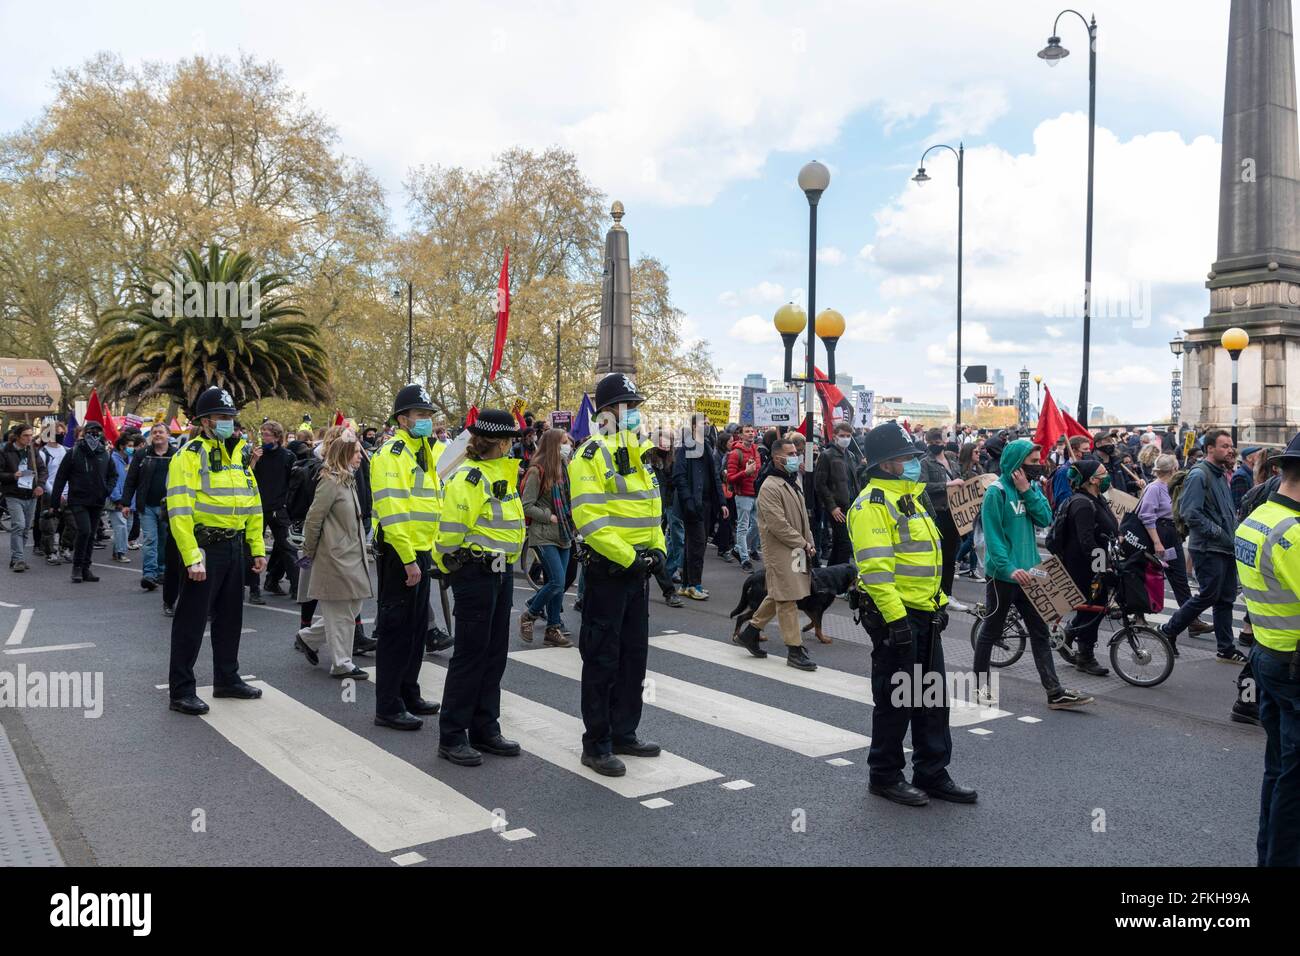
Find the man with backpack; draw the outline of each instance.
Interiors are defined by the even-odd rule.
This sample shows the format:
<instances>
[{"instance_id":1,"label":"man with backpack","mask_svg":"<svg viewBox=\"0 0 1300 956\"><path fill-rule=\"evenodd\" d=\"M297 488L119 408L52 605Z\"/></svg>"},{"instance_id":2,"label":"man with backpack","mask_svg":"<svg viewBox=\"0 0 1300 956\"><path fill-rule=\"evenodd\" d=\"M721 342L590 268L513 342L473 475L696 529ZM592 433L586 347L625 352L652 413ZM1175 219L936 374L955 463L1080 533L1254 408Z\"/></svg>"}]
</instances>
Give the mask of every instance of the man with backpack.
<instances>
[{"instance_id":1,"label":"man with backpack","mask_svg":"<svg viewBox=\"0 0 1300 956\"><path fill-rule=\"evenodd\" d=\"M273 544L266 568L265 591L277 595L286 595L279 582L285 578L289 584L289 595L296 593L298 586L297 550L289 542L291 516L287 509L290 478L297 462L296 456L283 445L284 429L277 421L268 420L261 425L261 445L253 451L254 474L260 490L265 526L272 532ZM250 603L264 604L257 574L250 577ZM317 462L316 472L320 470L320 460L312 456L311 460ZM308 509L315 486L314 479L310 485L313 492L307 502ZM299 520L305 520L306 511Z\"/></svg>"},{"instance_id":2,"label":"man with backpack","mask_svg":"<svg viewBox=\"0 0 1300 956\"><path fill-rule=\"evenodd\" d=\"M751 551L758 551L759 537L755 511L756 505L755 481L762 467L759 449L754 440L755 430L754 425L745 425L741 428L739 440L726 455L726 481L733 491L736 513L736 544L735 548L741 569L746 572L752 572Z\"/></svg>"},{"instance_id":3,"label":"man with backpack","mask_svg":"<svg viewBox=\"0 0 1300 956\"><path fill-rule=\"evenodd\" d=\"M1110 486L1110 477L1104 465L1091 458L1067 466L1075 493L1058 506L1047 545L1049 550L1060 558L1088 605L1106 606L1108 596L1095 573L1099 555L1104 562L1108 546L1119 534L1118 522L1102 496ZM1061 654L1082 672L1094 676L1106 676L1110 671L1096 660L1095 651L1099 627L1106 612L1078 610L1068 626L1066 644L1074 643L1078 650L1072 654L1061 648Z\"/></svg>"},{"instance_id":4,"label":"man with backpack","mask_svg":"<svg viewBox=\"0 0 1300 956\"><path fill-rule=\"evenodd\" d=\"M1233 646L1232 613L1238 585L1233 545L1236 520L1226 466L1235 451L1231 433L1224 429L1214 429L1205 436L1205 459L1190 469L1180 489L1172 490L1175 522L1185 524L1189 532L1188 545L1200 590L1190 601L1182 605L1159 630L1171 643L1206 608L1212 607L1219 662L1242 665L1247 658Z\"/></svg>"}]
</instances>

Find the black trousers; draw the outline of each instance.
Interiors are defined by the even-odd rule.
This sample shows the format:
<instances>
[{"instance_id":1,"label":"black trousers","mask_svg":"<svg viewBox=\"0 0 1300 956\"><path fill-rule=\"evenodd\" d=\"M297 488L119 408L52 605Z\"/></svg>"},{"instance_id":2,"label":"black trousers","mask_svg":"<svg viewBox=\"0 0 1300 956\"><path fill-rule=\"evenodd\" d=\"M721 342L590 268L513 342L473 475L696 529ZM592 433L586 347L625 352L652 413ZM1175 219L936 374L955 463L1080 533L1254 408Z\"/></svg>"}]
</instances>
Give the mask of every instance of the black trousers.
<instances>
[{"instance_id":1,"label":"black trousers","mask_svg":"<svg viewBox=\"0 0 1300 956\"><path fill-rule=\"evenodd\" d=\"M1164 570L1165 576L1179 606L1188 603L1192 598L1186 567L1186 561L1182 543L1180 542L1172 546L1175 552L1175 558L1168 563Z\"/></svg>"},{"instance_id":2,"label":"black trousers","mask_svg":"<svg viewBox=\"0 0 1300 956\"><path fill-rule=\"evenodd\" d=\"M847 513L845 513L845 519L842 523L837 521L832 517L828 517L832 532L831 551L829 561L830 566L852 562L853 552L848 530Z\"/></svg>"},{"instance_id":3,"label":"black trousers","mask_svg":"<svg viewBox=\"0 0 1300 956\"><path fill-rule=\"evenodd\" d=\"M947 767L951 761L952 741L949 726L950 709L941 640L933 632L933 613L908 608L907 619L913 635L912 648L902 653L888 643L889 630L866 628L873 644L871 679L874 702L868 763L870 783L886 786L902 781L905 766L904 739L910 726L912 737L913 784L917 786L938 786L948 779ZM925 699L922 695L933 680L938 682L939 705L911 706ZM915 666L919 663L923 675L921 685L917 686ZM900 684L893 676L900 673L907 676ZM906 698L901 703L894 698L900 695Z\"/></svg>"},{"instance_id":4,"label":"black trousers","mask_svg":"<svg viewBox=\"0 0 1300 956\"><path fill-rule=\"evenodd\" d=\"M467 741L472 744L500 735L500 682L506 668L514 585L513 566L508 564L504 572L492 571L488 565L472 562L449 576L454 599L454 650L448 667L439 719L440 745L452 747Z\"/></svg>"},{"instance_id":5,"label":"black trousers","mask_svg":"<svg viewBox=\"0 0 1300 956\"><path fill-rule=\"evenodd\" d=\"M195 694L194 671L210 609L212 613L211 636L214 688L227 687L240 682L238 654L242 624L243 581L245 554L244 542L242 536L234 539L209 543L204 549L206 576L203 581L193 581L183 570L179 598L172 621L169 677L170 695L173 700Z\"/></svg>"},{"instance_id":6,"label":"black trousers","mask_svg":"<svg viewBox=\"0 0 1300 956\"><path fill-rule=\"evenodd\" d=\"M174 535L167 533L166 538L165 565L162 586L162 598L165 605L174 607L178 599L182 578L188 576L177 547Z\"/></svg>"},{"instance_id":7,"label":"black trousers","mask_svg":"<svg viewBox=\"0 0 1300 956\"><path fill-rule=\"evenodd\" d=\"M284 578L288 580L291 594L297 593L299 572L297 565L297 551L289 543L288 538L290 523L286 514L281 512L274 514L264 514L264 523L273 535L273 544L268 557L265 575L265 582L268 586L277 583Z\"/></svg>"},{"instance_id":8,"label":"black trousers","mask_svg":"<svg viewBox=\"0 0 1300 956\"><path fill-rule=\"evenodd\" d=\"M1002 633L1009 610L1014 605L1027 631L1030 648L1042 685L1051 698L1062 688L1055 670L1050 643L1050 633L1047 626L1019 585L1015 583L989 578L986 584L986 607L990 611L981 626L974 653L973 667L981 686L988 686L993 641Z\"/></svg>"},{"instance_id":9,"label":"black trousers","mask_svg":"<svg viewBox=\"0 0 1300 956\"><path fill-rule=\"evenodd\" d=\"M391 545L383 542L379 555L378 578L378 607L376 621L376 712L378 716L392 717L406 710L406 703L420 700L419 675L428 624L431 556L429 552L418 552L415 557L422 574L419 583L409 588L405 582L406 574L404 565Z\"/></svg>"},{"instance_id":10,"label":"black trousers","mask_svg":"<svg viewBox=\"0 0 1300 956\"><path fill-rule=\"evenodd\" d=\"M615 742L627 742L635 738L642 711L642 691L648 655L648 578L641 570L613 574L599 562L588 565L579 647L582 660L581 709L584 723L583 750L588 755L610 754Z\"/></svg>"},{"instance_id":11,"label":"black trousers","mask_svg":"<svg viewBox=\"0 0 1300 956\"><path fill-rule=\"evenodd\" d=\"M723 505L717 505L706 499L704 506L705 512L714 515L716 520L716 526L713 536L713 541L720 554L728 554L735 546L735 539L736 517L734 499L726 499ZM726 518L721 517L721 508L724 506L728 508L728 514Z\"/></svg>"},{"instance_id":12,"label":"black trousers","mask_svg":"<svg viewBox=\"0 0 1300 956\"><path fill-rule=\"evenodd\" d=\"M102 513L102 507L91 507L80 505L72 505L69 510L75 531L74 556L73 565L82 569L89 568L92 562L93 548Z\"/></svg>"},{"instance_id":13,"label":"black trousers","mask_svg":"<svg viewBox=\"0 0 1300 956\"><path fill-rule=\"evenodd\" d=\"M940 510L935 517L937 529L940 533L942 566L941 575L941 588L944 594L951 597L956 565L956 556L962 539L949 511Z\"/></svg>"},{"instance_id":14,"label":"black trousers","mask_svg":"<svg viewBox=\"0 0 1300 956\"><path fill-rule=\"evenodd\" d=\"M702 516L694 519L683 517L684 537L684 555L682 573L682 587L698 586L701 582L703 565L707 543L705 518Z\"/></svg>"}]
</instances>

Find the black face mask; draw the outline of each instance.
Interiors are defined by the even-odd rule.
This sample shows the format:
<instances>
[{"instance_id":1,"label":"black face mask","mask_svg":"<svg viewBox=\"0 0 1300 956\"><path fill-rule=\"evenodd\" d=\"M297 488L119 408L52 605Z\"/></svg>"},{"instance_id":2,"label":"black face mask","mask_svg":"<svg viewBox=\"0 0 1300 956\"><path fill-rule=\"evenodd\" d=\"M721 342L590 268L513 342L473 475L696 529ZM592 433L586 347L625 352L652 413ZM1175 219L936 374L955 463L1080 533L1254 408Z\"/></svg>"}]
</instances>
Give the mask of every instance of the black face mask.
<instances>
[{"instance_id":1,"label":"black face mask","mask_svg":"<svg viewBox=\"0 0 1300 956\"><path fill-rule=\"evenodd\" d=\"M937 457L943 454L945 450L945 446L941 444L930 444L928 447L931 454Z\"/></svg>"},{"instance_id":2,"label":"black face mask","mask_svg":"<svg viewBox=\"0 0 1300 956\"><path fill-rule=\"evenodd\" d=\"M1045 470L1043 464L1023 464L1022 469L1027 478L1031 480L1039 480L1043 475Z\"/></svg>"}]
</instances>

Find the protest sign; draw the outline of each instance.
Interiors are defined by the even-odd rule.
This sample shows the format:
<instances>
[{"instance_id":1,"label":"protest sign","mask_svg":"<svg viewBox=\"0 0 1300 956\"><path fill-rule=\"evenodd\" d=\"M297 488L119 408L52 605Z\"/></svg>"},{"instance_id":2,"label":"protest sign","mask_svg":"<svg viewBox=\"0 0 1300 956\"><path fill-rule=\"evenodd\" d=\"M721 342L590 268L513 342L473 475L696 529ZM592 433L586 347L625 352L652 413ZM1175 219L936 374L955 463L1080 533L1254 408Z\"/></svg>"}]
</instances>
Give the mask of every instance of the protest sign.
<instances>
[{"instance_id":1,"label":"protest sign","mask_svg":"<svg viewBox=\"0 0 1300 956\"><path fill-rule=\"evenodd\" d=\"M753 396L753 424L760 427L771 426L795 427L798 423L798 394L792 391L782 391L778 392L755 392Z\"/></svg>"},{"instance_id":2,"label":"protest sign","mask_svg":"<svg viewBox=\"0 0 1300 956\"><path fill-rule=\"evenodd\" d=\"M1033 581L1022 590L1044 622L1050 627L1074 612L1076 606L1084 603L1084 598L1058 557L1050 554L1042 563L1027 570Z\"/></svg>"},{"instance_id":3,"label":"protest sign","mask_svg":"<svg viewBox=\"0 0 1300 956\"><path fill-rule=\"evenodd\" d=\"M979 514L983 497L989 485L998 479L992 474L981 474L965 481L960 487L954 486L948 489L948 500L951 514L959 534L964 535L972 531L975 519Z\"/></svg>"}]
</instances>

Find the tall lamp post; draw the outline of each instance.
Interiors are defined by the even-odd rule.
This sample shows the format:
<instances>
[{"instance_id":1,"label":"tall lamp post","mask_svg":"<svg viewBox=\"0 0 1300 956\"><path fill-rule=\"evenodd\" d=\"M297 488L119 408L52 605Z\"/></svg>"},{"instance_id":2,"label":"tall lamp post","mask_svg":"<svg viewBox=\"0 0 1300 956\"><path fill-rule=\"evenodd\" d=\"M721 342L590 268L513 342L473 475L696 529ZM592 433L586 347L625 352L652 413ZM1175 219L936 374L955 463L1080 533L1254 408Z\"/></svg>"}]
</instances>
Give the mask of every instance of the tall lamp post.
<instances>
[{"instance_id":1,"label":"tall lamp post","mask_svg":"<svg viewBox=\"0 0 1300 956\"><path fill-rule=\"evenodd\" d=\"M959 147L955 150L947 144L937 144L928 148L923 154L913 181L920 184L930 181L924 166L926 156L935 149L946 149L957 157L958 216L957 233L957 295L956 318L957 333L956 346L956 398L955 425L958 429L961 424L961 354L962 310L963 235L964 157L964 144L959 142Z\"/></svg>"},{"instance_id":2,"label":"tall lamp post","mask_svg":"<svg viewBox=\"0 0 1300 956\"><path fill-rule=\"evenodd\" d=\"M1232 415L1231 431L1234 445L1238 442L1238 360L1241 353L1249 343L1249 334L1241 328L1234 327L1226 330L1221 337L1221 344L1228 352L1232 362L1232 374L1231 393Z\"/></svg>"},{"instance_id":3,"label":"tall lamp post","mask_svg":"<svg viewBox=\"0 0 1300 956\"><path fill-rule=\"evenodd\" d=\"M1035 384L1035 393L1036 409L1041 410L1041 384L1044 377L1040 374L1035 374L1033 377ZM1036 411L1036 419L1041 412L1040 411Z\"/></svg>"},{"instance_id":4,"label":"tall lamp post","mask_svg":"<svg viewBox=\"0 0 1300 956\"><path fill-rule=\"evenodd\" d=\"M814 160L803 166L798 174L797 181L800 189L805 193L809 206L809 251L808 312L816 316L816 246L817 208L821 195L829 187L830 175L826 166ZM813 441L813 412L815 368L815 340L812 334L807 336L805 390L805 433L808 441Z\"/></svg>"},{"instance_id":5,"label":"tall lamp post","mask_svg":"<svg viewBox=\"0 0 1300 956\"><path fill-rule=\"evenodd\" d=\"M1088 30L1090 51L1089 66L1089 116L1085 258L1085 288L1084 305L1082 371L1079 397L1078 420L1085 428L1088 424L1088 401L1090 338L1094 162L1096 78L1096 50L1097 24L1094 16L1090 22L1072 8L1058 12L1047 46L1036 54L1050 66L1054 66L1070 52L1062 46L1057 30L1061 16L1070 13L1078 16Z\"/></svg>"},{"instance_id":6,"label":"tall lamp post","mask_svg":"<svg viewBox=\"0 0 1300 956\"><path fill-rule=\"evenodd\" d=\"M1171 422L1176 428L1180 424L1181 406L1181 368L1173 370L1171 377ZM1169 344L1172 354L1181 361L1185 346L1183 333L1179 330Z\"/></svg>"},{"instance_id":7,"label":"tall lamp post","mask_svg":"<svg viewBox=\"0 0 1300 956\"><path fill-rule=\"evenodd\" d=\"M413 283L410 279L405 281L408 305L408 337L407 360L407 374L406 381L409 385L413 379ZM399 284L393 287L393 298L399 301L401 296L401 285Z\"/></svg>"}]
</instances>

